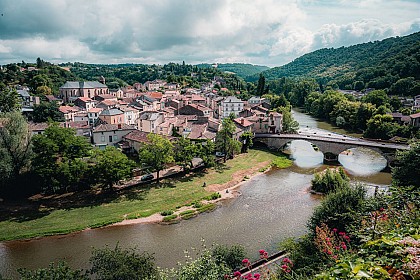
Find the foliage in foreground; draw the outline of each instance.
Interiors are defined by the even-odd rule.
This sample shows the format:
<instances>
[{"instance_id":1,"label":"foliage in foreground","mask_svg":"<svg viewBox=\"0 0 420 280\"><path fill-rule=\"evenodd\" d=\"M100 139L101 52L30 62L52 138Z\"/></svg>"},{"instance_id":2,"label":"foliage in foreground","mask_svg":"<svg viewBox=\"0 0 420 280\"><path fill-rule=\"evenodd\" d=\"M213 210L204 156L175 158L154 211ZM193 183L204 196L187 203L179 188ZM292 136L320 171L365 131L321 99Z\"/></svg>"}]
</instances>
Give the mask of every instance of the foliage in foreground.
<instances>
[{"instance_id":1,"label":"foliage in foreground","mask_svg":"<svg viewBox=\"0 0 420 280\"><path fill-rule=\"evenodd\" d=\"M341 168L335 169L331 169L329 168L322 172L316 173L313 178L311 182L311 189L316 192L325 193L329 193L339 188L345 187L349 185L350 178L345 174L344 169L340 167Z\"/></svg>"}]
</instances>

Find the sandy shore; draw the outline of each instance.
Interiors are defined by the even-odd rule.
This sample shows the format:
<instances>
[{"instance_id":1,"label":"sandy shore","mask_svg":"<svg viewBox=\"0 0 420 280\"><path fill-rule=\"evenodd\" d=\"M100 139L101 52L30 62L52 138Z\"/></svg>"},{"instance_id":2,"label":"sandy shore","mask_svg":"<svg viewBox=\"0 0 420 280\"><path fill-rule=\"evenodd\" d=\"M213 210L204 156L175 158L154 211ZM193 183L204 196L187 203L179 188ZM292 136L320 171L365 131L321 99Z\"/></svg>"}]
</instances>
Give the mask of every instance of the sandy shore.
<instances>
[{"instance_id":1,"label":"sandy shore","mask_svg":"<svg viewBox=\"0 0 420 280\"><path fill-rule=\"evenodd\" d=\"M208 200L201 201L202 204L217 203L224 200L231 199L238 197L241 193L237 190L244 182L245 184L244 178L247 177L250 179L256 176L263 174L269 170L268 168L264 173L258 171L262 168L266 167L270 162L263 162L257 165L250 169L244 170L239 171L234 173L231 180L223 184L216 184L208 185L205 189L210 192L217 192L222 196L216 200L210 201L206 201ZM134 219L127 219L120 222L109 225L107 226L121 226L137 224L146 224L161 223L164 217L160 213L156 213L152 215L147 217ZM174 214L179 214L184 211L195 209L191 206L184 206L174 211Z\"/></svg>"}]
</instances>

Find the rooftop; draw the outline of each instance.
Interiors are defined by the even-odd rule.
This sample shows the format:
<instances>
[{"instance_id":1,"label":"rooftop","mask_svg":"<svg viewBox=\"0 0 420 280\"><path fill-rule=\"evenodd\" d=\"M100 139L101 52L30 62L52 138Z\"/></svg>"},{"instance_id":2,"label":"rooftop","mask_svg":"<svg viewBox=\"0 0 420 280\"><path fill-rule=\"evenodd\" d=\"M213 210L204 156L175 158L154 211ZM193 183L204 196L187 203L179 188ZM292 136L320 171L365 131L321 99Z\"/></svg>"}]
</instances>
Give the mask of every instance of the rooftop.
<instances>
[{"instance_id":1,"label":"rooftop","mask_svg":"<svg viewBox=\"0 0 420 280\"><path fill-rule=\"evenodd\" d=\"M134 127L123 123L124 124L102 124L94 128L93 131L94 133L97 132L116 131L117 130L135 130L135 128Z\"/></svg>"},{"instance_id":2,"label":"rooftop","mask_svg":"<svg viewBox=\"0 0 420 280\"><path fill-rule=\"evenodd\" d=\"M84 89L103 88L107 88L107 86L97 81L67 81L64 85L59 88L62 89Z\"/></svg>"}]
</instances>

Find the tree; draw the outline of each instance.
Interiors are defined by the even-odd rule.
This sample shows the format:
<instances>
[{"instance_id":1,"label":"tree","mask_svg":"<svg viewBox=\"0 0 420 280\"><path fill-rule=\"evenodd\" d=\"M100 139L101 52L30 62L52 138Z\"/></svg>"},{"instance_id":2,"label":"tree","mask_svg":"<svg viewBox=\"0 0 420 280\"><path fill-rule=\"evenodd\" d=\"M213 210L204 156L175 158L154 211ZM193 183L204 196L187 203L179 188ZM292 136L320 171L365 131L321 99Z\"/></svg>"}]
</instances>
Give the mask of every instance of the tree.
<instances>
[{"instance_id":1,"label":"tree","mask_svg":"<svg viewBox=\"0 0 420 280\"><path fill-rule=\"evenodd\" d=\"M157 172L157 181L159 182L159 174L161 170L163 170L168 163L174 162L174 149L172 143L166 138L157 134L152 133L147 136L148 143L144 143L141 147L139 151L139 157L142 164L146 166L151 168L155 172Z\"/></svg>"},{"instance_id":2,"label":"tree","mask_svg":"<svg viewBox=\"0 0 420 280\"><path fill-rule=\"evenodd\" d=\"M397 129L397 124L393 123L393 119L391 115L386 114L382 115L383 114L378 114L371 118L367 123L367 127L365 131L364 132L363 136L367 138L380 139L384 139L386 140L391 138L394 136Z\"/></svg>"},{"instance_id":3,"label":"tree","mask_svg":"<svg viewBox=\"0 0 420 280\"><path fill-rule=\"evenodd\" d=\"M10 182L16 179L24 172L28 170L32 154L31 143L31 132L30 132L26 121L20 112L10 112L8 113L1 114L0 119L0 191L3 191L6 187L11 187L15 184L10 184Z\"/></svg>"},{"instance_id":4,"label":"tree","mask_svg":"<svg viewBox=\"0 0 420 280\"><path fill-rule=\"evenodd\" d=\"M38 88L44 86L51 88L52 86L52 84L49 77L45 74L40 74L35 76L30 80L29 85L29 87L31 92L35 93Z\"/></svg>"},{"instance_id":5,"label":"tree","mask_svg":"<svg viewBox=\"0 0 420 280\"><path fill-rule=\"evenodd\" d=\"M223 158L225 163L228 157L233 159L234 154L240 151L240 149L241 143L233 138L233 133L235 132L235 128L236 128L233 122L230 118L224 118L222 124L222 128L217 132L216 139L216 146L217 150L223 154Z\"/></svg>"},{"instance_id":6,"label":"tree","mask_svg":"<svg viewBox=\"0 0 420 280\"><path fill-rule=\"evenodd\" d=\"M101 184L108 189L112 189L113 185L121 180L127 179L132 177L132 168L134 167L134 163L128 159L126 155L121 152L114 147L107 146L105 150L95 150L91 160L94 164L92 172L94 177L97 179L96 181Z\"/></svg>"},{"instance_id":7,"label":"tree","mask_svg":"<svg viewBox=\"0 0 420 280\"><path fill-rule=\"evenodd\" d=\"M32 114L32 120L35 122L45 122L50 121L61 122L65 120L63 115L59 110L58 104L55 102L42 102L38 105L34 105L34 110Z\"/></svg>"},{"instance_id":8,"label":"tree","mask_svg":"<svg viewBox=\"0 0 420 280\"><path fill-rule=\"evenodd\" d=\"M253 144L252 140L254 136L252 132L251 131L247 131L243 133L240 138L241 138L242 145L241 152L243 153L247 153L250 146L251 147Z\"/></svg>"},{"instance_id":9,"label":"tree","mask_svg":"<svg viewBox=\"0 0 420 280\"><path fill-rule=\"evenodd\" d=\"M137 252L133 249L122 249L117 245L113 250L108 247L100 249L94 249L92 253L92 257L89 259L92 266L89 272L93 275L96 275L96 279L105 280L127 280L157 279L158 275L158 270L156 266L154 257L146 252L140 253Z\"/></svg>"},{"instance_id":10,"label":"tree","mask_svg":"<svg viewBox=\"0 0 420 280\"><path fill-rule=\"evenodd\" d=\"M342 167L337 170L328 169L322 172L315 173L314 177L311 182L311 189L317 192L325 193L329 193L337 189L347 187L349 186L349 181L350 181L349 177L345 173Z\"/></svg>"},{"instance_id":11,"label":"tree","mask_svg":"<svg viewBox=\"0 0 420 280\"><path fill-rule=\"evenodd\" d=\"M258 96L262 96L265 92L265 77L261 74L260 74L256 90L256 95Z\"/></svg>"},{"instance_id":12,"label":"tree","mask_svg":"<svg viewBox=\"0 0 420 280\"><path fill-rule=\"evenodd\" d=\"M45 85L43 85L36 88L36 93L38 96L42 96L51 95L52 93L51 88Z\"/></svg>"},{"instance_id":13,"label":"tree","mask_svg":"<svg viewBox=\"0 0 420 280\"><path fill-rule=\"evenodd\" d=\"M11 89L7 87L2 83L0 81L0 112L6 113L7 112L17 111L20 109L21 105L20 98L16 90L15 89Z\"/></svg>"},{"instance_id":14,"label":"tree","mask_svg":"<svg viewBox=\"0 0 420 280\"><path fill-rule=\"evenodd\" d=\"M389 106L390 100L390 99L384 90L375 90L370 92L362 98L362 101L366 103L370 103L376 105L377 108L382 105Z\"/></svg>"},{"instance_id":15,"label":"tree","mask_svg":"<svg viewBox=\"0 0 420 280\"><path fill-rule=\"evenodd\" d=\"M291 112L291 106L287 107L278 107L276 110L276 111L281 113L283 117L282 130L283 132L288 133L295 133L299 128L299 123L295 120L294 119Z\"/></svg>"},{"instance_id":16,"label":"tree","mask_svg":"<svg viewBox=\"0 0 420 280\"><path fill-rule=\"evenodd\" d=\"M213 249L211 253L214 258L219 265L223 264L230 268L231 272L232 271L236 269L242 265L242 260L246 258L245 249L242 245L233 245L229 246L225 245L216 245Z\"/></svg>"},{"instance_id":17,"label":"tree","mask_svg":"<svg viewBox=\"0 0 420 280\"><path fill-rule=\"evenodd\" d=\"M175 144L174 151L174 158L176 163L182 166L184 171L185 171L190 168L192 168L192 159L197 156L198 152L198 150L197 146L188 139L185 138L181 136Z\"/></svg>"},{"instance_id":18,"label":"tree","mask_svg":"<svg viewBox=\"0 0 420 280\"><path fill-rule=\"evenodd\" d=\"M89 280L89 277L81 270L74 270L69 267L65 262L58 262L56 266L53 262L46 268L42 268L32 271L25 269L17 269L21 280L43 280L47 279L56 280L60 279L61 280Z\"/></svg>"},{"instance_id":19,"label":"tree","mask_svg":"<svg viewBox=\"0 0 420 280\"><path fill-rule=\"evenodd\" d=\"M215 162L215 143L212 141L208 139L207 138L206 142L201 142L200 145L197 146L198 150L198 157L200 157L203 161L205 165L205 166L209 167L214 166Z\"/></svg>"},{"instance_id":20,"label":"tree","mask_svg":"<svg viewBox=\"0 0 420 280\"><path fill-rule=\"evenodd\" d=\"M415 186L418 190L420 187L420 142L416 142L411 144L409 150L399 151L397 152L397 156L396 158L397 162L396 166L392 168L392 178L394 185L399 186Z\"/></svg>"},{"instance_id":21,"label":"tree","mask_svg":"<svg viewBox=\"0 0 420 280\"><path fill-rule=\"evenodd\" d=\"M32 161L32 170L38 176L45 191L50 191L54 192L64 190L70 187L77 187L86 179L88 168L87 163L83 158L89 155L91 147L87 140L81 136L76 136L75 131L70 128L65 128L59 127L57 123L52 123L45 131L43 135L35 135L33 138L33 150L35 155Z\"/></svg>"}]
</instances>

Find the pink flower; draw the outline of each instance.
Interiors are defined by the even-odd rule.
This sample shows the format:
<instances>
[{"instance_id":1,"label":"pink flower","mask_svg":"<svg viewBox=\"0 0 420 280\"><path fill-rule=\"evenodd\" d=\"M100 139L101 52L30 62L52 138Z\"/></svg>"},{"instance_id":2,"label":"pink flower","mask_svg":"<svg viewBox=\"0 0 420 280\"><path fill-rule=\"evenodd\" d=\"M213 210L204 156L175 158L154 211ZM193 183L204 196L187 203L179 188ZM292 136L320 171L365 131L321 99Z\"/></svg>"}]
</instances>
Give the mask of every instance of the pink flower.
<instances>
[{"instance_id":1,"label":"pink flower","mask_svg":"<svg viewBox=\"0 0 420 280\"><path fill-rule=\"evenodd\" d=\"M345 234L345 232L339 232L340 237L341 236L344 236Z\"/></svg>"},{"instance_id":2,"label":"pink flower","mask_svg":"<svg viewBox=\"0 0 420 280\"><path fill-rule=\"evenodd\" d=\"M255 273L254 275L255 279L258 279L256 280L260 279L260 274L259 273Z\"/></svg>"},{"instance_id":3,"label":"pink flower","mask_svg":"<svg viewBox=\"0 0 420 280\"><path fill-rule=\"evenodd\" d=\"M336 232L338 231L337 228L333 228L333 231Z\"/></svg>"},{"instance_id":4,"label":"pink flower","mask_svg":"<svg viewBox=\"0 0 420 280\"><path fill-rule=\"evenodd\" d=\"M250 264L250 263L249 259L243 259L242 262L242 264L246 266Z\"/></svg>"},{"instance_id":5,"label":"pink flower","mask_svg":"<svg viewBox=\"0 0 420 280\"><path fill-rule=\"evenodd\" d=\"M238 271L235 271L233 275L236 277L240 277L241 275L242 274Z\"/></svg>"},{"instance_id":6,"label":"pink flower","mask_svg":"<svg viewBox=\"0 0 420 280\"><path fill-rule=\"evenodd\" d=\"M288 266L285 264L284 264L280 267L284 270L288 269Z\"/></svg>"},{"instance_id":7,"label":"pink flower","mask_svg":"<svg viewBox=\"0 0 420 280\"><path fill-rule=\"evenodd\" d=\"M260 255L264 255L266 252L266 251L262 249L258 251L260 252L259 253Z\"/></svg>"},{"instance_id":8,"label":"pink flower","mask_svg":"<svg viewBox=\"0 0 420 280\"><path fill-rule=\"evenodd\" d=\"M291 263L290 259L286 257L283 259L284 264L285 263Z\"/></svg>"}]
</instances>

